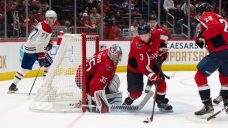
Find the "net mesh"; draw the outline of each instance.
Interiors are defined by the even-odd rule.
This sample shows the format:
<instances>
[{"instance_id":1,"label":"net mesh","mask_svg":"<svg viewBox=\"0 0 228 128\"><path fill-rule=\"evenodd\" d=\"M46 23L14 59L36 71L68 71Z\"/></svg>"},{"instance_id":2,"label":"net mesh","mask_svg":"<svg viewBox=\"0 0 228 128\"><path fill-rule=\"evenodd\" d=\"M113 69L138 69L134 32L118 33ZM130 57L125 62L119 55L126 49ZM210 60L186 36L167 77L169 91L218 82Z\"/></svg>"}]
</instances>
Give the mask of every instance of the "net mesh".
<instances>
[{"instance_id":1,"label":"net mesh","mask_svg":"<svg viewBox=\"0 0 228 128\"><path fill-rule=\"evenodd\" d=\"M39 111L56 112L82 112L81 106L82 98L82 90L77 86L83 86L75 83L75 76L78 66L82 64L82 38L81 34L64 34L62 41L54 60L50 68L46 77L43 82L41 87L38 90L31 106L30 107L31 110ZM96 48L96 36L86 36L86 57L92 57L95 52ZM80 75L79 80L82 81L82 74ZM78 73L83 73L81 71Z\"/></svg>"}]
</instances>

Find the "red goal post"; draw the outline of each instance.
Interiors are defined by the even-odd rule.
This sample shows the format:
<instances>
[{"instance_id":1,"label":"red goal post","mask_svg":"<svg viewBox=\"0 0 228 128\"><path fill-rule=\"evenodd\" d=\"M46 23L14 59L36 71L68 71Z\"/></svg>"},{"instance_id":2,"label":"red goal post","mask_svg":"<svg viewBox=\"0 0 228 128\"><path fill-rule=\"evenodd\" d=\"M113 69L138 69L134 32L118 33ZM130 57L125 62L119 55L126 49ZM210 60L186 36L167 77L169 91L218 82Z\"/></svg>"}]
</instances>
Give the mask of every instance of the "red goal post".
<instances>
[{"instance_id":1,"label":"red goal post","mask_svg":"<svg viewBox=\"0 0 228 128\"><path fill-rule=\"evenodd\" d=\"M30 110L36 111L47 112L86 112L85 104L86 106L86 59L92 57L95 52L99 51L99 35L87 35L84 33L81 34L64 34L61 44L50 68L47 75L43 81L41 86L39 87L32 103L30 106ZM76 71L79 65L82 65L82 69L81 74L82 78L80 78L81 84L82 89L81 90L75 82L75 77Z\"/></svg>"}]
</instances>

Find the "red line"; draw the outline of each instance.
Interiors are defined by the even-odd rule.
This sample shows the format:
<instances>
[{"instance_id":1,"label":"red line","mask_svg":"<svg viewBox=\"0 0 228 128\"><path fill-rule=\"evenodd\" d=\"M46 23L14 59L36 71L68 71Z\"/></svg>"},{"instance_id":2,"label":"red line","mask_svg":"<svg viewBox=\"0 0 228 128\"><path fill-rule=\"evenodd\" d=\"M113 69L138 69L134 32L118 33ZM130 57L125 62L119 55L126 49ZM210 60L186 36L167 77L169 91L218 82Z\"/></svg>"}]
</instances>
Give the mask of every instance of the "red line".
<instances>
[{"instance_id":1,"label":"red line","mask_svg":"<svg viewBox=\"0 0 228 128\"><path fill-rule=\"evenodd\" d=\"M84 115L84 113L81 113L80 115L71 122L68 124L66 128L73 128L73 127Z\"/></svg>"}]
</instances>

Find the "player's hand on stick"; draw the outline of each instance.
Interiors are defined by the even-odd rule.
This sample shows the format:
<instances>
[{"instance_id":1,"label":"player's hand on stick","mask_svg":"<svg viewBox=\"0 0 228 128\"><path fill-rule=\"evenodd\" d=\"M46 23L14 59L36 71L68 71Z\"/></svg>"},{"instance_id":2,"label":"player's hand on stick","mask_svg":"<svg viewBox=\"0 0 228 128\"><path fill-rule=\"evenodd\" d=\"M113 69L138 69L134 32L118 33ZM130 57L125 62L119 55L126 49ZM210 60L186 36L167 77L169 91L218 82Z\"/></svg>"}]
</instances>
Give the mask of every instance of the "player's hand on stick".
<instances>
[{"instance_id":1,"label":"player's hand on stick","mask_svg":"<svg viewBox=\"0 0 228 128\"><path fill-rule=\"evenodd\" d=\"M195 40L196 45L197 45L202 49L203 48L205 43L205 39L203 38L196 37Z\"/></svg>"},{"instance_id":2,"label":"player's hand on stick","mask_svg":"<svg viewBox=\"0 0 228 128\"><path fill-rule=\"evenodd\" d=\"M46 51L50 51L52 48L53 46L50 42L45 49Z\"/></svg>"},{"instance_id":3,"label":"player's hand on stick","mask_svg":"<svg viewBox=\"0 0 228 128\"><path fill-rule=\"evenodd\" d=\"M38 53L38 60L40 67L43 67L45 64L45 53L43 51L42 53Z\"/></svg>"},{"instance_id":4,"label":"player's hand on stick","mask_svg":"<svg viewBox=\"0 0 228 128\"><path fill-rule=\"evenodd\" d=\"M161 80L161 77L154 73L150 73L148 76L149 80L154 84L156 84L160 82L161 82L162 78Z\"/></svg>"}]
</instances>

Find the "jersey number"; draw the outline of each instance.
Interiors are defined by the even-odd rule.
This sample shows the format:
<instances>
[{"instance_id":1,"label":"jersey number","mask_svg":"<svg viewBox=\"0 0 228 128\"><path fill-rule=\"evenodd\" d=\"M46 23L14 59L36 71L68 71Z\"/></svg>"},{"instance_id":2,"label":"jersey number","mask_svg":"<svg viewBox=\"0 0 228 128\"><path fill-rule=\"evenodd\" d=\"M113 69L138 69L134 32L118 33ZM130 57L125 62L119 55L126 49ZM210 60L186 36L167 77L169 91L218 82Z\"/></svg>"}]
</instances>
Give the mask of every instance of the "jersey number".
<instances>
[{"instance_id":1,"label":"jersey number","mask_svg":"<svg viewBox=\"0 0 228 128\"><path fill-rule=\"evenodd\" d=\"M221 19L219 19L220 23L224 24L223 23L225 24L224 29L225 32L228 32L228 25L226 21L227 20Z\"/></svg>"},{"instance_id":2,"label":"jersey number","mask_svg":"<svg viewBox=\"0 0 228 128\"><path fill-rule=\"evenodd\" d=\"M87 72L91 70L91 69L95 64L95 58L93 58L89 60L86 71L87 71Z\"/></svg>"},{"instance_id":3,"label":"jersey number","mask_svg":"<svg viewBox=\"0 0 228 128\"><path fill-rule=\"evenodd\" d=\"M207 16L209 17L205 18L206 24L209 20L213 20L214 19L210 16Z\"/></svg>"}]
</instances>

